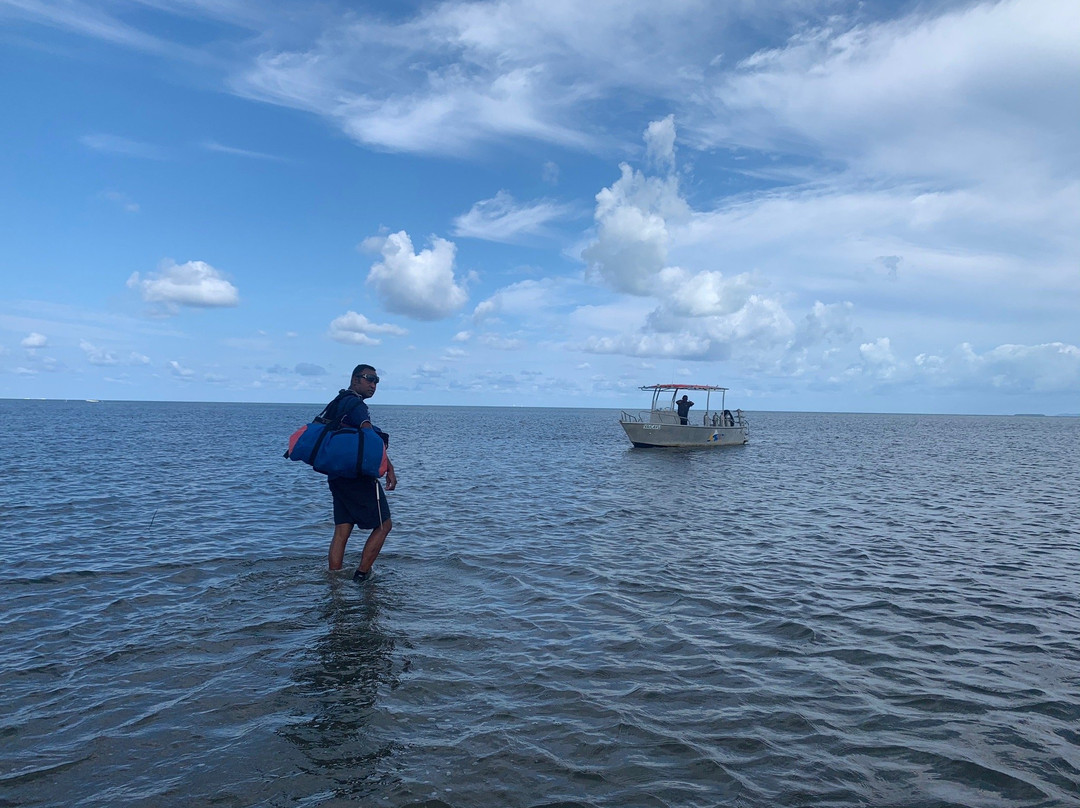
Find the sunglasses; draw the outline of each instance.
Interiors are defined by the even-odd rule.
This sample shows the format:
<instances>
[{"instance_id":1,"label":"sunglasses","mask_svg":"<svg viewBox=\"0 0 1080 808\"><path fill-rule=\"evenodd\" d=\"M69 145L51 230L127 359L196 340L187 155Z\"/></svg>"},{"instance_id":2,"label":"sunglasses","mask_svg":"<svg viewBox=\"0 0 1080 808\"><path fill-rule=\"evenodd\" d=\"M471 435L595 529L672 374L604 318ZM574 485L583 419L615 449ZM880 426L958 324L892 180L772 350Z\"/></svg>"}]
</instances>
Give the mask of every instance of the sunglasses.
<instances>
[{"instance_id":1,"label":"sunglasses","mask_svg":"<svg viewBox=\"0 0 1080 808\"><path fill-rule=\"evenodd\" d=\"M362 374L357 377L364 380L365 380L374 384L378 384L381 378L377 375L366 374Z\"/></svg>"}]
</instances>

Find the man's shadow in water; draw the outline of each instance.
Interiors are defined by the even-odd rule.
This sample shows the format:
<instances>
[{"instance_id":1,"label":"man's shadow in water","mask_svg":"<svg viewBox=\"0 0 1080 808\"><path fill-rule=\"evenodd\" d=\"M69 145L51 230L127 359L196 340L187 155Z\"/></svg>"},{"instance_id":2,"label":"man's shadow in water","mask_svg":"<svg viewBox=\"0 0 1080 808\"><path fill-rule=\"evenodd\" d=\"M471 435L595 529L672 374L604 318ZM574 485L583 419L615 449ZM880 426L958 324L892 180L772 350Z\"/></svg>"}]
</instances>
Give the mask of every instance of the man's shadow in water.
<instances>
[{"instance_id":1,"label":"man's shadow in water","mask_svg":"<svg viewBox=\"0 0 1080 808\"><path fill-rule=\"evenodd\" d=\"M320 608L320 618L327 622L329 631L316 642L314 660L296 669L293 686L288 689L297 703L294 708L312 717L279 729L278 734L297 747L311 764L302 768L309 774L331 779L339 796L354 795L368 790L380 779L380 762L402 746L368 724L377 714L376 705L381 688L396 688L399 680L393 669L394 638L379 629L379 595L376 582L370 582L358 590L357 585L336 579L331 580L328 598Z\"/></svg>"}]
</instances>

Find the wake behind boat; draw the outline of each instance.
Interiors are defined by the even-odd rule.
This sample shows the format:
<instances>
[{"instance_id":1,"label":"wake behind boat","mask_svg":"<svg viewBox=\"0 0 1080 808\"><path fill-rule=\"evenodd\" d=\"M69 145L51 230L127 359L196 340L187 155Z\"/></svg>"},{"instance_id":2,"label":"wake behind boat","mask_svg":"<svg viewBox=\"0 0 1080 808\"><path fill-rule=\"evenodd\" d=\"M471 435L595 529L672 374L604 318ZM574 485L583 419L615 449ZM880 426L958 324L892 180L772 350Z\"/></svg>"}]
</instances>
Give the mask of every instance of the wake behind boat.
<instances>
[{"instance_id":1,"label":"wake behind boat","mask_svg":"<svg viewBox=\"0 0 1080 808\"><path fill-rule=\"evenodd\" d=\"M748 441L749 426L741 410L729 411L726 407L726 388L708 385L676 384L659 384L638 388L653 393L651 409L635 413L623 411L619 422L636 448L668 447L707 447L741 445ZM706 391L706 403L704 412L690 412L685 423L678 413L677 398L684 391ZM721 392L721 408L714 410L710 408L712 392ZM671 393L670 403L666 396L667 391Z\"/></svg>"}]
</instances>

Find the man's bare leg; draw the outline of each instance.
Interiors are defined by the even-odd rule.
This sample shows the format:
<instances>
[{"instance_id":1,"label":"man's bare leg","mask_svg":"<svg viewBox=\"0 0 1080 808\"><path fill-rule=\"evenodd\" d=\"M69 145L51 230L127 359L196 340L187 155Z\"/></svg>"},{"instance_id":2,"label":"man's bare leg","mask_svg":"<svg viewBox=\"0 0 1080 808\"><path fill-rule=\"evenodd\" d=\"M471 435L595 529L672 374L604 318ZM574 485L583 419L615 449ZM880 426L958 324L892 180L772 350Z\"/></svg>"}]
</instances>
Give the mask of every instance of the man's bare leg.
<instances>
[{"instance_id":1,"label":"man's bare leg","mask_svg":"<svg viewBox=\"0 0 1080 808\"><path fill-rule=\"evenodd\" d=\"M387 520L378 527L373 529L366 542L363 550L360 564L357 571L360 576L366 576L371 569L384 544L386 538L392 527L392 520Z\"/></svg>"},{"instance_id":2,"label":"man's bare leg","mask_svg":"<svg viewBox=\"0 0 1080 808\"><path fill-rule=\"evenodd\" d=\"M352 523L345 523L341 524L336 524L328 555L329 569L332 571L336 571L342 568L345 551L347 542L351 534L353 527Z\"/></svg>"}]
</instances>

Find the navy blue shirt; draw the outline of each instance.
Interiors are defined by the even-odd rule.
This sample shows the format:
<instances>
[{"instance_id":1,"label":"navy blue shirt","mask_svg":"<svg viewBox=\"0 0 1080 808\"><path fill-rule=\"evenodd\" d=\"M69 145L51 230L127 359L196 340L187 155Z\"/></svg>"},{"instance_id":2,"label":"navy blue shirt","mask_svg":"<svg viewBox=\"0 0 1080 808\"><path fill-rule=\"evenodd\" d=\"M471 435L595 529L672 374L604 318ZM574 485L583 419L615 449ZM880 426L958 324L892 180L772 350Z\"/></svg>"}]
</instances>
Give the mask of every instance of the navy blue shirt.
<instances>
[{"instance_id":1,"label":"navy blue shirt","mask_svg":"<svg viewBox=\"0 0 1080 808\"><path fill-rule=\"evenodd\" d=\"M337 412L346 411L341 421L342 426L358 428L366 421L371 422L370 414L366 402L357 395L347 390L341 390L339 393L342 397L337 406ZM388 444L389 439L386 433L376 427L372 424L373 429ZM331 412L330 416L335 415Z\"/></svg>"},{"instance_id":2,"label":"navy blue shirt","mask_svg":"<svg viewBox=\"0 0 1080 808\"><path fill-rule=\"evenodd\" d=\"M343 397L338 406L339 410L346 410L347 414L342 419L342 426L359 427L366 421L370 421L370 414L366 403L358 396L347 396Z\"/></svg>"}]
</instances>

